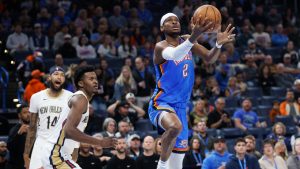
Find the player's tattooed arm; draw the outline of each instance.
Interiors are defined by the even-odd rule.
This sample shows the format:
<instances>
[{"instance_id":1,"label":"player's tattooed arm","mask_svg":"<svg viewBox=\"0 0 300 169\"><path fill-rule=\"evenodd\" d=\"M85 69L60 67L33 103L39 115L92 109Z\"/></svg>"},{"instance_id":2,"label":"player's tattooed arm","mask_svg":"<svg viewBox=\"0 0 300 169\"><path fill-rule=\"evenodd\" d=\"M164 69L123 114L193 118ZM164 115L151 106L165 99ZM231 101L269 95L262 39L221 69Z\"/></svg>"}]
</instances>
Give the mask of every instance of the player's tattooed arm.
<instances>
[{"instance_id":1,"label":"player's tattooed arm","mask_svg":"<svg viewBox=\"0 0 300 169\"><path fill-rule=\"evenodd\" d=\"M25 167L28 168L29 166L29 155L35 141L36 137L37 127L38 113L31 113L30 118L30 124L29 129L27 133L26 139L24 152L23 156L25 164Z\"/></svg>"}]
</instances>

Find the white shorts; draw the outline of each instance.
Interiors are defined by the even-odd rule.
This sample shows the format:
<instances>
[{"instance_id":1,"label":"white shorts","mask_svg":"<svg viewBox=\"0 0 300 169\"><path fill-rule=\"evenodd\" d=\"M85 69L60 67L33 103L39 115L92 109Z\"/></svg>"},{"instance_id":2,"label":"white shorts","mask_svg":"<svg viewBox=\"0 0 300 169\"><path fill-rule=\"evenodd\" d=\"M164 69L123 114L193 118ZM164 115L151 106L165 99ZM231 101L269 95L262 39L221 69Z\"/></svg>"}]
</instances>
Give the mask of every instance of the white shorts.
<instances>
[{"instance_id":1,"label":"white shorts","mask_svg":"<svg viewBox=\"0 0 300 169\"><path fill-rule=\"evenodd\" d=\"M62 148L58 146L48 142L47 143L43 145L42 150L43 154L41 156L43 167L43 169L81 169L81 168L77 163L73 161L71 155L67 153L65 153Z\"/></svg>"},{"instance_id":2,"label":"white shorts","mask_svg":"<svg viewBox=\"0 0 300 169\"><path fill-rule=\"evenodd\" d=\"M38 137L35 142L33 148L31 156L30 161L29 169L38 169L42 167L41 154L43 154L42 150L41 152L43 145L47 142L43 139Z\"/></svg>"}]
</instances>

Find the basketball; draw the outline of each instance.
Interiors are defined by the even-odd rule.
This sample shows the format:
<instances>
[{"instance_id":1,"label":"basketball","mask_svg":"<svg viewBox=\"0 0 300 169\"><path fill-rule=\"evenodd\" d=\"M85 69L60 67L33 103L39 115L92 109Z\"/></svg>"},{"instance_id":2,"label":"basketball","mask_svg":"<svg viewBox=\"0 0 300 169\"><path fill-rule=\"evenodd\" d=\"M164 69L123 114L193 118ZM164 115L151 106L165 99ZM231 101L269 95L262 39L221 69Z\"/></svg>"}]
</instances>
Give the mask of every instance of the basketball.
<instances>
[{"instance_id":1,"label":"basketball","mask_svg":"<svg viewBox=\"0 0 300 169\"><path fill-rule=\"evenodd\" d=\"M198 18L200 18L200 20L205 19L203 18L207 17L209 22L210 20L213 24L213 29L208 32L217 32L219 27L221 26L221 20L222 20L220 12L215 6L209 5L203 5L199 7L195 10L195 11L193 15L192 22L195 25Z\"/></svg>"}]
</instances>

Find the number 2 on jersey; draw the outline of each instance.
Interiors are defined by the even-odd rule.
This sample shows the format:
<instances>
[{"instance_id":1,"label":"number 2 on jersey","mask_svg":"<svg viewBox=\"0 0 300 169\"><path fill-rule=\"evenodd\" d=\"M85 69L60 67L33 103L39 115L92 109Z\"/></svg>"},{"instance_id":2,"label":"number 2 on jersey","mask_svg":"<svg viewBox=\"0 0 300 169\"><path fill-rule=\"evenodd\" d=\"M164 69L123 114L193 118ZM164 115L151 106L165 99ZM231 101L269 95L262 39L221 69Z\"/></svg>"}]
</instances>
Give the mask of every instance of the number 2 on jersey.
<instances>
[{"instance_id":1,"label":"number 2 on jersey","mask_svg":"<svg viewBox=\"0 0 300 169\"><path fill-rule=\"evenodd\" d=\"M184 64L183 69L183 77L189 76L188 75L188 64Z\"/></svg>"},{"instance_id":2,"label":"number 2 on jersey","mask_svg":"<svg viewBox=\"0 0 300 169\"><path fill-rule=\"evenodd\" d=\"M50 128L50 125L51 125L51 127L54 127L56 124L58 120L58 117L56 116L53 118L53 120L51 121L51 116L49 116L47 117L47 129L49 129ZM51 123L51 124L50 124Z\"/></svg>"}]
</instances>

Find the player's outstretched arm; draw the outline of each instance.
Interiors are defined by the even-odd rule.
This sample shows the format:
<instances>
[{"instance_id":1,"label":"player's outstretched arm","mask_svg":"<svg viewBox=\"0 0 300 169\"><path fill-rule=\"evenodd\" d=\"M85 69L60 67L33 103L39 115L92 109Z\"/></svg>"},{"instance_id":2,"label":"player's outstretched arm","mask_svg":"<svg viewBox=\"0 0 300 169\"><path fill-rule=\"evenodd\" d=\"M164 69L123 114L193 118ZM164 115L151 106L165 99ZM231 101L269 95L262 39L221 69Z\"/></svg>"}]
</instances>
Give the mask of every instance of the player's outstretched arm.
<instances>
[{"instance_id":1,"label":"player's outstretched arm","mask_svg":"<svg viewBox=\"0 0 300 169\"><path fill-rule=\"evenodd\" d=\"M113 147L116 143L116 140L112 138L107 138L99 139L88 135L80 131L77 127L80 122L83 112L84 114L87 110L88 104L88 100L82 95L75 95L70 101L70 111L64 127L65 133L67 138L69 138L79 142L86 143L88 144L101 146L105 148Z\"/></svg>"},{"instance_id":2,"label":"player's outstretched arm","mask_svg":"<svg viewBox=\"0 0 300 169\"><path fill-rule=\"evenodd\" d=\"M216 62L220 54L222 45L227 43L232 42L235 40L235 34L233 34L235 27L232 27L232 26L230 23L225 30L224 32L218 32L217 37L216 46L214 47L210 50L207 49L203 46L199 44L195 44L192 50L194 54L198 56L202 56L206 62L211 63L212 63Z\"/></svg>"},{"instance_id":3,"label":"player's outstretched arm","mask_svg":"<svg viewBox=\"0 0 300 169\"><path fill-rule=\"evenodd\" d=\"M25 166L27 168L29 168L29 161L30 163L29 155L35 141L36 137L37 127L38 113L30 113L30 122L29 129L27 133L26 139L24 152L23 155Z\"/></svg>"}]
</instances>

